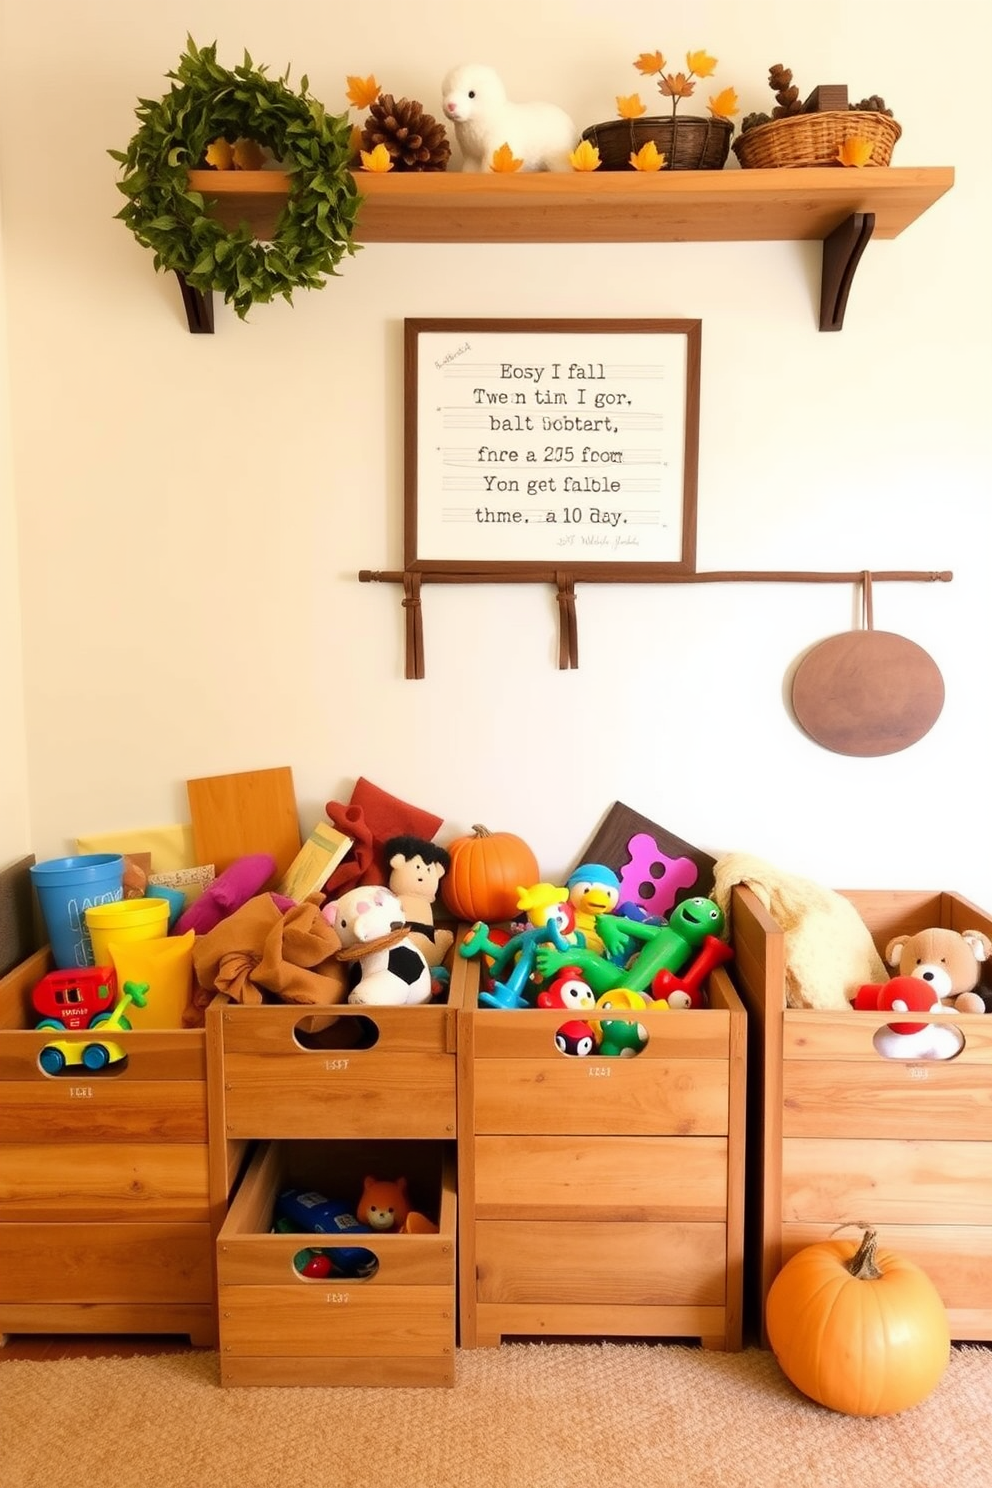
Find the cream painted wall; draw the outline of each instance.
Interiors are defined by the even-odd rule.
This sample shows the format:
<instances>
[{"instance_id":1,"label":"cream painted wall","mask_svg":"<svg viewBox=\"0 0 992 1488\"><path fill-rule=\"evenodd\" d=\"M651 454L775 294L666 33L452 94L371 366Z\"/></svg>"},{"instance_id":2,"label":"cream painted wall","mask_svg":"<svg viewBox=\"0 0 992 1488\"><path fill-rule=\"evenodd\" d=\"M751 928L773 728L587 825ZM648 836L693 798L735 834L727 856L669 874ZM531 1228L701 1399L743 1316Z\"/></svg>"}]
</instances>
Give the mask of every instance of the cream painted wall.
<instances>
[{"instance_id":1,"label":"cream painted wall","mask_svg":"<svg viewBox=\"0 0 992 1488\"><path fill-rule=\"evenodd\" d=\"M0 295L0 715L4 721L0 735L0 867L23 856L29 850L30 840L27 794L20 608L15 511L11 461L11 445L5 299ZM4 282L3 241L0 232L0 289Z\"/></svg>"},{"instance_id":2,"label":"cream painted wall","mask_svg":"<svg viewBox=\"0 0 992 1488\"><path fill-rule=\"evenodd\" d=\"M523 833L550 877L568 867L611 802L621 800L712 851L748 849L829 884L950 887L992 904L987 854L990 488L988 393L992 214L984 98L966 59L989 56L992 28L985 0L839 0L827 10L789 0L604 6L597 0L505 0L499 11L457 3L279 7L256 0L161 0L154 6L5 3L0 121L14 503L0 486L2 532L18 531L27 761L28 834L16 822L5 850L61 853L78 833L185 820L187 777L290 763L305 828L361 775L444 816L443 841L477 821ZM438 109L441 74L471 57L497 65L515 98L553 98L584 124L612 116L615 96L638 86L630 61L640 50L706 48L719 57L718 85L736 85L745 111L768 107L767 66L783 60L803 87L846 80L854 97L881 91L904 126L895 164L955 166L955 189L896 241L868 246L840 335L817 333L818 245L369 246L320 292L256 310L246 325L220 304L213 338L188 335L176 286L113 218L120 201L107 148L127 144L138 96L159 97L189 31L232 66L246 49L275 74L289 64L332 109L344 110L345 74L374 72L384 88ZM396 568L401 557L403 317L699 316L703 335L698 567L954 569L951 585L877 585L875 625L911 636L939 661L948 693L941 720L916 747L885 759L853 760L819 749L793 724L784 702L785 677L807 646L856 622L857 597L844 586L579 586L580 669L557 671L555 604L542 587L429 587L425 593L426 680L405 682L399 591L356 582L359 568ZM4 678L17 674L16 622L0 640Z\"/></svg>"}]
</instances>

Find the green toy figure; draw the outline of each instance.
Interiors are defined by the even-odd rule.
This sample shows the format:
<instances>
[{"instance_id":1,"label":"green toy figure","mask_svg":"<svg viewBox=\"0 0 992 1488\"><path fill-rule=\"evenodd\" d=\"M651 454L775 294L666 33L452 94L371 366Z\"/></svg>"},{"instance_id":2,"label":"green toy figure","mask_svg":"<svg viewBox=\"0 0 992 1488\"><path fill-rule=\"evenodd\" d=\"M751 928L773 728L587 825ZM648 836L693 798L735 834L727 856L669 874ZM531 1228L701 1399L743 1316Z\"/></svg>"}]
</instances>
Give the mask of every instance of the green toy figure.
<instances>
[{"instance_id":1,"label":"green toy figure","mask_svg":"<svg viewBox=\"0 0 992 1488\"><path fill-rule=\"evenodd\" d=\"M630 966L620 966L591 951L571 947L564 953L541 945L536 952L537 971L544 980L551 979L565 964L575 966L597 995L619 987L648 992L657 974L663 970L679 972L708 936L721 936L725 926L724 913L714 901L703 897L693 897L683 901L674 908L666 925L657 925L608 914L597 918L596 929L603 942L606 956L616 956L631 939L643 942L643 947Z\"/></svg>"}]
</instances>

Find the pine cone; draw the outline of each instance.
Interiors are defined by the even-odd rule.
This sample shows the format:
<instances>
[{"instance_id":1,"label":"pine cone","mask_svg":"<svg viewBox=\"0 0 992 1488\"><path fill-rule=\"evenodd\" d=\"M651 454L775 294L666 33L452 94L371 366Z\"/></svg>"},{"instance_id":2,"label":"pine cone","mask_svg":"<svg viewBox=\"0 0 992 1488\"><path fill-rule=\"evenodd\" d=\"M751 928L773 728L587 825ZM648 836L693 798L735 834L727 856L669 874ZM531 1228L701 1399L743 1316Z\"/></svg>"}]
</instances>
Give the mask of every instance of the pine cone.
<instances>
[{"instance_id":1,"label":"pine cone","mask_svg":"<svg viewBox=\"0 0 992 1488\"><path fill-rule=\"evenodd\" d=\"M403 98L397 101L392 95L383 94L370 106L369 115L362 132L362 148L369 153L379 144L385 145L396 171L421 171L444 170L450 158L451 148L443 125L424 112L420 102Z\"/></svg>"},{"instance_id":2,"label":"pine cone","mask_svg":"<svg viewBox=\"0 0 992 1488\"><path fill-rule=\"evenodd\" d=\"M775 94L777 106L772 112L772 118L781 118L802 112L803 107L798 88L792 85L792 71L781 64L773 64L769 70L768 84Z\"/></svg>"},{"instance_id":3,"label":"pine cone","mask_svg":"<svg viewBox=\"0 0 992 1488\"><path fill-rule=\"evenodd\" d=\"M886 107L884 99L877 95L873 95L860 101L849 105L850 109L857 111L877 111L892 118L892 110Z\"/></svg>"},{"instance_id":4,"label":"pine cone","mask_svg":"<svg viewBox=\"0 0 992 1488\"><path fill-rule=\"evenodd\" d=\"M765 112L756 111L746 115L742 120L740 128L742 133L771 121L771 116Z\"/></svg>"}]
</instances>

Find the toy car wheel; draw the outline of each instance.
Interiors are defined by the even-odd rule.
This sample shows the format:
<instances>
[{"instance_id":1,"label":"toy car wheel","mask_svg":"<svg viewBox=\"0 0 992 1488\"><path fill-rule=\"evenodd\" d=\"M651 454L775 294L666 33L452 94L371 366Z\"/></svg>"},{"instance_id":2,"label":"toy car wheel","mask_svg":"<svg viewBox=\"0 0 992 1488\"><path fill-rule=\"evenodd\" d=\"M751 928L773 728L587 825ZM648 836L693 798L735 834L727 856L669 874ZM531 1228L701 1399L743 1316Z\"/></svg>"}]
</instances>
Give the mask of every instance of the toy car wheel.
<instances>
[{"instance_id":1,"label":"toy car wheel","mask_svg":"<svg viewBox=\"0 0 992 1488\"><path fill-rule=\"evenodd\" d=\"M47 1046L40 1051L39 1058L39 1065L45 1073L52 1075L60 1074L66 1065L65 1057L60 1050L52 1046Z\"/></svg>"},{"instance_id":2,"label":"toy car wheel","mask_svg":"<svg viewBox=\"0 0 992 1488\"><path fill-rule=\"evenodd\" d=\"M35 1026L36 1029L45 1030L56 1030L62 1033L64 1025L60 1021L50 1018L42 1018Z\"/></svg>"},{"instance_id":3,"label":"toy car wheel","mask_svg":"<svg viewBox=\"0 0 992 1488\"><path fill-rule=\"evenodd\" d=\"M104 1068L109 1062L109 1052L104 1045L97 1043L86 1045L82 1057L83 1063L89 1070L98 1070Z\"/></svg>"}]
</instances>

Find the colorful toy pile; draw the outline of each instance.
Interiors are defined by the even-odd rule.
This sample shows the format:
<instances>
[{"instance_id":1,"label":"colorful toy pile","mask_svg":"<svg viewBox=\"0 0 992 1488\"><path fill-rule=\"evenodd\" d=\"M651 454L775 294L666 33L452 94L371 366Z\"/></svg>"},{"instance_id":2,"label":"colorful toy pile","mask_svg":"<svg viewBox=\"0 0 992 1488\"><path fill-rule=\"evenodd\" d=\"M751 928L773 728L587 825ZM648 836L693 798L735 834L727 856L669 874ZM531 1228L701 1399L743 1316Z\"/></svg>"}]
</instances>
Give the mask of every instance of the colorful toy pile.
<instances>
[{"instance_id":1,"label":"colorful toy pile","mask_svg":"<svg viewBox=\"0 0 992 1488\"><path fill-rule=\"evenodd\" d=\"M621 905L628 913L618 913L621 883L616 873L602 863L584 863L560 886L543 882L518 888L517 909L525 917L505 931L477 919L459 946L462 957L483 959L479 1006L493 1009L558 1008L578 1015L557 1029L556 1044L564 1054L631 1057L639 1053L648 1039L645 1026L628 1018L595 1018L592 1013L657 1008L687 1009L704 1006L706 977L734 954L724 937L725 915L716 903L702 895L682 900L666 917L648 915L635 903Z\"/></svg>"}]
</instances>

